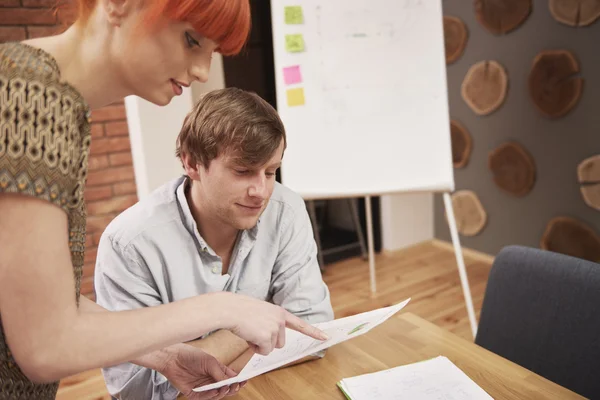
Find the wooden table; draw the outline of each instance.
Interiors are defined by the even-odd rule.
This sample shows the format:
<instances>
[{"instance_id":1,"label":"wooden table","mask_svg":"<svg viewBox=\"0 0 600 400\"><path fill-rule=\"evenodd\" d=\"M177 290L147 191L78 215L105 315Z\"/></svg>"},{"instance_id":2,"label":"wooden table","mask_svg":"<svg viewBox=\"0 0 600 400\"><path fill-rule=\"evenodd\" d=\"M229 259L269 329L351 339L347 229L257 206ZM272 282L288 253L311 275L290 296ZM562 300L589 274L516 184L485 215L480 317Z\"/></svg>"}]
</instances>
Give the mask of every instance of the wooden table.
<instances>
[{"instance_id":1,"label":"wooden table","mask_svg":"<svg viewBox=\"0 0 600 400\"><path fill-rule=\"evenodd\" d=\"M328 399L345 400L344 394L335 385L340 379L377 371L428 359L440 355L447 357L481 387L495 399L582 399L584 398L487 350L440 328L411 313L401 312L368 333L329 348L325 358L274 371L254 378L248 382L238 395L226 398L243 400Z\"/></svg>"}]
</instances>

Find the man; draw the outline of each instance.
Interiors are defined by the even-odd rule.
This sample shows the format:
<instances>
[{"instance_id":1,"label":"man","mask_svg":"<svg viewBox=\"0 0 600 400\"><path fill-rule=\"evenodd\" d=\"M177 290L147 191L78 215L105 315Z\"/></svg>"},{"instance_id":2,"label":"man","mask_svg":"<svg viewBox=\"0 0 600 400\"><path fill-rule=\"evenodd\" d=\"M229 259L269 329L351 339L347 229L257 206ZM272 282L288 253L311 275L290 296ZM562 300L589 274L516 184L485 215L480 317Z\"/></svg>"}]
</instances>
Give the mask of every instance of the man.
<instances>
[{"instance_id":1,"label":"man","mask_svg":"<svg viewBox=\"0 0 600 400\"><path fill-rule=\"evenodd\" d=\"M327 321L333 318L329 291L322 278L316 256L317 250L310 221L303 199L276 181L275 174L281 163L286 144L285 129L276 111L257 95L233 87L207 93L187 116L177 141L177 151L186 175L166 184L113 220L102 235L98 250L95 277L97 303L112 311L153 306L215 291L232 291L275 303L310 323ZM176 398L178 391L158 372L127 363L102 370L111 395L123 399L165 400ZM251 352L246 342L227 331L217 331L195 344L228 365Z\"/></svg>"}]
</instances>

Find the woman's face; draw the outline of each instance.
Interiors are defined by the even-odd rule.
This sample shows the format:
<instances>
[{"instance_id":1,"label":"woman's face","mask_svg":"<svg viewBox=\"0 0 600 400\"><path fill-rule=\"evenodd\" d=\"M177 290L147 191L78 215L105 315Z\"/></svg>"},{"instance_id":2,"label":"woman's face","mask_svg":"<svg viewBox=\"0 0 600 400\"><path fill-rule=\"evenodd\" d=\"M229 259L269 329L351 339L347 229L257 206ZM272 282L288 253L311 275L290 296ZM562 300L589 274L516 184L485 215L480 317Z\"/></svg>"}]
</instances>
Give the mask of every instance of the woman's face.
<instances>
[{"instance_id":1,"label":"woman's face","mask_svg":"<svg viewBox=\"0 0 600 400\"><path fill-rule=\"evenodd\" d=\"M117 65L119 76L129 92L157 105L167 105L175 95L181 95L182 87L188 86L194 81L206 82L208 78L212 55L219 45L209 39L202 37L188 22L160 21L161 28L152 30L136 29L142 18L141 12L130 12L114 30L113 39L111 47L111 54Z\"/></svg>"}]
</instances>

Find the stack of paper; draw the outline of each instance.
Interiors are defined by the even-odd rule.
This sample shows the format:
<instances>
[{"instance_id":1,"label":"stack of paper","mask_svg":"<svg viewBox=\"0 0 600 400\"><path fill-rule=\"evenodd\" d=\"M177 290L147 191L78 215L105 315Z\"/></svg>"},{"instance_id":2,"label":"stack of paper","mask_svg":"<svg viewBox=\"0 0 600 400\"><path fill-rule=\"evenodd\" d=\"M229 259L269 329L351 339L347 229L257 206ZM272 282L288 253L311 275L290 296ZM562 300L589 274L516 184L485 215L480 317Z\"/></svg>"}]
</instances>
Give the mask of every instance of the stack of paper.
<instances>
[{"instance_id":1,"label":"stack of paper","mask_svg":"<svg viewBox=\"0 0 600 400\"><path fill-rule=\"evenodd\" d=\"M410 298L401 303L391 306L331 321L320 323L314 325L325 332L330 339L323 341L317 340L290 329L286 327L286 345L280 349L276 349L266 356L255 354L241 372L235 377L193 389L196 393L247 380L285 365L365 333L379 325L406 306Z\"/></svg>"},{"instance_id":2,"label":"stack of paper","mask_svg":"<svg viewBox=\"0 0 600 400\"><path fill-rule=\"evenodd\" d=\"M492 398L463 372L446 357L440 356L429 360L377 372L344 379L338 382L338 386L349 400L399 400L403 399L420 400L488 400Z\"/></svg>"}]
</instances>

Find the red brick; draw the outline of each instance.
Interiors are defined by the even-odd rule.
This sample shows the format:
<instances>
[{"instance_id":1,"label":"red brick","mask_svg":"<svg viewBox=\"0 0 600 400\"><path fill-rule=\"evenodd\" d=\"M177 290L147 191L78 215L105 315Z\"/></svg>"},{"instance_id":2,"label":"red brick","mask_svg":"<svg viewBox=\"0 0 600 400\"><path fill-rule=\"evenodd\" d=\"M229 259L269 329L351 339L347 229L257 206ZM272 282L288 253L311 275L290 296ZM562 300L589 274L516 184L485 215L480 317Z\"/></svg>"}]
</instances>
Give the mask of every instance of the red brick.
<instances>
[{"instance_id":1,"label":"red brick","mask_svg":"<svg viewBox=\"0 0 600 400\"><path fill-rule=\"evenodd\" d=\"M89 248L94 247L93 243L93 239L92 235L86 235L86 241L85 245L86 249Z\"/></svg>"},{"instance_id":2,"label":"red brick","mask_svg":"<svg viewBox=\"0 0 600 400\"><path fill-rule=\"evenodd\" d=\"M100 242L101 237L101 233L93 233L95 234L91 235L93 244L94 246L98 246Z\"/></svg>"},{"instance_id":3,"label":"red brick","mask_svg":"<svg viewBox=\"0 0 600 400\"><path fill-rule=\"evenodd\" d=\"M95 247L91 248L86 248L84 258L84 263L86 263L95 262L97 253L97 248Z\"/></svg>"},{"instance_id":4,"label":"red brick","mask_svg":"<svg viewBox=\"0 0 600 400\"><path fill-rule=\"evenodd\" d=\"M123 105L113 105L101 108L92 112L92 121L97 122L124 120L126 119L126 114L125 109Z\"/></svg>"},{"instance_id":5,"label":"red brick","mask_svg":"<svg viewBox=\"0 0 600 400\"><path fill-rule=\"evenodd\" d=\"M56 0L22 0L22 3L24 7L32 7L37 8L42 7L51 8L55 7L58 3L58 1Z\"/></svg>"},{"instance_id":6,"label":"red brick","mask_svg":"<svg viewBox=\"0 0 600 400\"><path fill-rule=\"evenodd\" d=\"M88 175L88 179L87 184L91 186L101 185L115 183L127 180L134 180L134 172L132 166L125 166L123 167L117 167L94 171L90 171Z\"/></svg>"},{"instance_id":7,"label":"red brick","mask_svg":"<svg viewBox=\"0 0 600 400\"><path fill-rule=\"evenodd\" d=\"M106 123L105 125L106 135L109 136L128 136L129 132L128 131L128 127L127 122L123 121L124 122L114 122Z\"/></svg>"},{"instance_id":8,"label":"red brick","mask_svg":"<svg viewBox=\"0 0 600 400\"><path fill-rule=\"evenodd\" d=\"M58 20L64 25L71 25L77 19L78 13L76 8L74 7L63 7L58 10Z\"/></svg>"},{"instance_id":9,"label":"red brick","mask_svg":"<svg viewBox=\"0 0 600 400\"><path fill-rule=\"evenodd\" d=\"M5 8L0 14L0 25L52 25L56 23L56 17L51 9L9 8Z\"/></svg>"},{"instance_id":10,"label":"red brick","mask_svg":"<svg viewBox=\"0 0 600 400\"><path fill-rule=\"evenodd\" d=\"M65 26L56 25L52 26L31 26L27 27L28 38L37 38L41 37L52 36L61 33L65 30Z\"/></svg>"},{"instance_id":11,"label":"red brick","mask_svg":"<svg viewBox=\"0 0 600 400\"><path fill-rule=\"evenodd\" d=\"M128 137L113 137L109 138L100 138L93 140L91 145L90 154L95 155L105 154L109 153L125 151L129 151L131 147L130 146L130 141Z\"/></svg>"},{"instance_id":12,"label":"red brick","mask_svg":"<svg viewBox=\"0 0 600 400\"><path fill-rule=\"evenodd\" d=\"M87 234L98 233L102 233L105 229L108 224L114 219L114 216L112 215L94 216L92 215L87 217L87 223L86 228Z\"/></svg>"},{"instance_id":13,"label":"red brick","mask_svg":"<svg viewBox=\"0 0 600 400\"><path fill-rule=\"evenodd\" d=\"M94 280L93 276L88 276L90 277L83 277L81 281L81 283L80 290L82 295L87 297L90 298L95 298L94 287Z\"/></svg>"},{"instance_id":14,"label":"red brick","mask_svg":"<svg viewBox=\"0 0 600 400\"><path fill-rule=\"evenodd\" d=\"M90 157L88 161L88 170L91 171L95 170L102 169L109 167L109 159L107 155L95 155Z\"/></svg>"},{"instance_id":15,"label":"red brick","mask_svg":"<svg viewBox=\"0 0 600 400\"><path fill-rule=\"evenodd\" d=\"M87 262L89 263L85 263L83 267L83 276L86 277L92 277L94 276L95 266L95 262Z\"/></svg>"},{"instance_id":16,"label":"red brick","mask_svg":"<svg viewBox=\"0 0 600 400\"><path fill-rule=\"evenodd\" d=\"M93 215L98 215L114 213L119 213L132 206L137 202L137 196L133 195L128 195L126 196L114 197L110 199L87 203L87 208L88 214Z\"/></svg>"},{"instance_id":17,"label":"red brick","mask_svg":"<svg viewBox=\"0 0 600 400\"><path fill-rule=\"evenodd\" d=\"M19 7L20 5L20 4L19 0L0 0L0 7Z\"/></svg>"},{"instance_id":18,"label":"red brick","mask_svg":"<svg viewBox=\"0 0 600 400\"><path fill-rule=\"evenodd\" d=\"M96 124L91 124L91 134L92 138L96 138L104 136L105 132L104 124L98 123L94 123Z\"/></svg>"},{"instance_id":19,"label":"red brick","mask_svg":"<svg viewBox=\"0 0 600 400\"><path fill-rule=\"evenodd\" d=\"M86 202L99 200L106 199L112 197L112 190L110 186L89 187L89 184L85 189L84 195Z\"/></svg>"},{"instance_id":20,"label":"red brick","mask_svg":"<svg viewBox=\"0 0 600 400\"><path fill-rule=\"evenodd\" d=\"M117 183L113 185L113 190L115 195L134 194L138 193L137 192L137 187L135 181L130 181L126 182L123 182Z\"/></svg>"},{"instance_id":21,"label":"red brick","mask_svg":"<svg viewBox=\"0 0 600 400\"><path fill-rule=\"evenodd\" d=\"M24 27L0 27L0 43L4 42L19 41L26 39L27 35L26 31Z\"/></svg>"},{"instance_id":22,"label":"red brick","mask_svg":"<svg viewBox=\"0 0 600 400\"><path fill-rule=\"evenodd\" d=\"M132 156L131 152L119 152L121 153L117 153L109 154L109 158L110 164L111 166L132 165Z\"/></svg>"}]
</instances>

